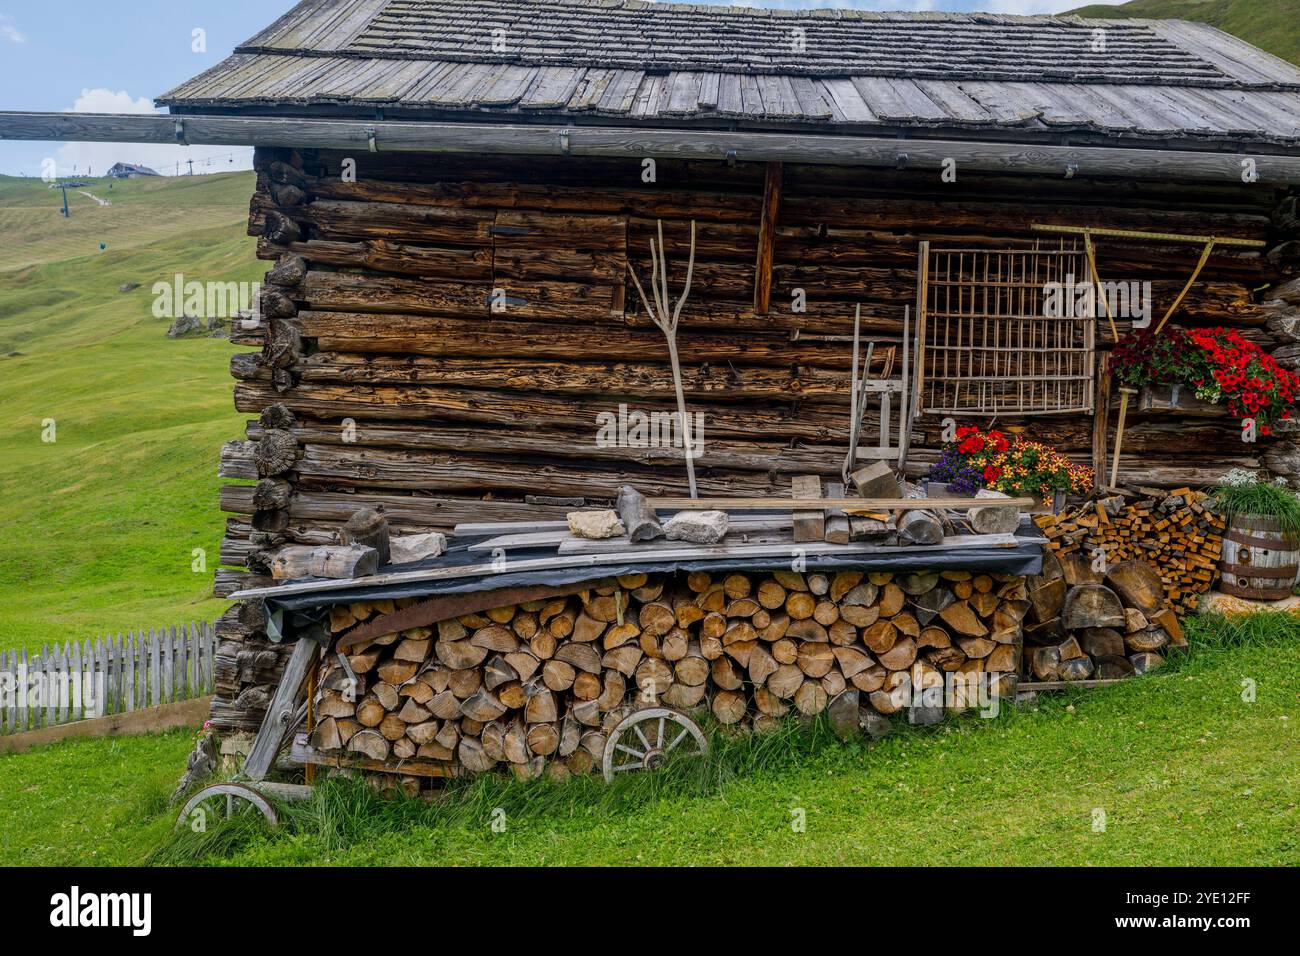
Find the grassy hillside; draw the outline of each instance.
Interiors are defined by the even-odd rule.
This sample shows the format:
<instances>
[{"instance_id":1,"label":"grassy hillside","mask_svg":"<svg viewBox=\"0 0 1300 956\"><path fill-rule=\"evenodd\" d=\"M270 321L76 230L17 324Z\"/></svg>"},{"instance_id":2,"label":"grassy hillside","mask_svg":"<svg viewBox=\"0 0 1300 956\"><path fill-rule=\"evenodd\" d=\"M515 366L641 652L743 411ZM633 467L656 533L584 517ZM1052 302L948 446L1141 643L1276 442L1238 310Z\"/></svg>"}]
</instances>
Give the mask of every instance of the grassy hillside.
<instances>
[{"instance_id":1,"label":"grassy hillside","mask_svg":"<svg viewBox=\"0 0 1300 956\"><path fill-rule=\"evenodd\" d=\"M965 718L930 728L908 729L878 744L844 743L790 726L782 733L715 742L715 759L689 773L680 763L659 774L624 776L608 787L594 779L523 784L499 777L480 778L436 803L379 800L367 787L324 785L310 802L283 807L284 828L272 836L260 826L213 827L205 834L170 837L166 800L192 740L188 735L72 741L0 759L0 864L235 863L257 865L589 865L756 864L779 865L1300 865L1296 780L1300 778L1300 622L1290 618L1255 630L1241 646L1225 646L1218 628L1192 627L1193 655L1169 670L1104 689L1059 695L987 720ZM1242 680L1258 681L1257 699L1242 700ZM498 807L506 813L504 833L489 826ZM795 831L793 809L806 812L806 832Z\"/></svg>"},{"instance_id":2,"label":"grassy hillside","mask_svg":"<svg viewBox=\"0 0 1300 956\"><path fill-rule=\"evenodd\" d=\"M1203 22L1240 38L1266 51L1295 63L1300 63L1300 0L1132 0L1119 6L1099 4L1080 7L1068 12L1088 17L1179 19Z\"/></svg>"},{"instance_id":3,"label":"grassy hillside","mask_svg":"<svg viewBox=\"0 0 1300 956\"><path fill-rule=\"evenodd\" d=\"M0 271L0 475L0 647L29 646L215 615L223 605L207 597L224 521L217 508L219 443L240 433L242 418L232 408L228 362L233 346L223 339L166 339L169 320L153 317L151 285L179 273L200 281L256 281L263 271L244 232L252 173L108 183L92 179L87 191L112 203L106 206L70 193L71 219L59 216L59 193L39 181L0 177L0 233L7 237ZM192 572L192 548L206 548L208 571ZM55 420L56 442L41 441L46 419ZM123 294L118 288L129 281L141 286Z\"/></svg>"}]
</instances>

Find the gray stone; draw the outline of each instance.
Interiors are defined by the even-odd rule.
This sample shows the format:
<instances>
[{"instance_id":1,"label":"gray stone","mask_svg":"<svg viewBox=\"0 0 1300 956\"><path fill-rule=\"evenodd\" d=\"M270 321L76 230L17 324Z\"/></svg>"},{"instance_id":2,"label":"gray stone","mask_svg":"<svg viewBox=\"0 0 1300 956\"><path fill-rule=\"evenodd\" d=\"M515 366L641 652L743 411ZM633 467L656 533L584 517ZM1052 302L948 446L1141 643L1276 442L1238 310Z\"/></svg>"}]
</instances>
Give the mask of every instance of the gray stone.
<instances>
[{"instance_id":1,"label":"gray stone","mask_svg":"<svg viewBox=\"0 0 1300 956\"><path fill-rule=\"evenodd\" d=\"M576 537L588 539L607 539L621 536L626 533L622 522L613 510L571 512L567 515L567 519L570 533Z\"/></svg>"},{"instance_id":2,"label":"gray stone","mask_svg":"<svg viewBox=\"0 0 1300 956\"><path fill-rule=\"evenodd\" d=\"M1011 534L1019 527L1019 509L1014 506L1004 506L989 505L973 507L966 513L972 529L979 534ZM1010 497L1002 493L981 488L975 495L976 499L1006 499Z\"/></svg>"},{"instance_id":3,"label":"gray stone","mask_svg":"<svg viewBox=\"0 0 1300 956\"><path fill-rule=\"evenodd\" d=\"M700 544L714 544L720 542L728 531L729 516L725 511L709 510L707 511L686 511L678 512L663 525L666 538Z\"/></svg>"},{"instance_id":4,"label":"gray stone","mask_svg":"<svg viewBox=\"0 0 1300 956\"><path fill-rule=\"evenodd\" d=\"M140 287L140 283L132 282L123 283L119 288L119 292L126 293Z\"/></svg>"},{"instance_id":5,"label":"gray stone","mask_svg":"<svg viewBox=\"0 0 1300 956\"><path fill-rule=\"evenodd\" d=\"M389 554L391 563L397 564L418 561L426 558L437 557L446 551L447 541L445 534L433 532L410 535L389 537Z\"/></svg>"},{"instance_id":6,"label":"gray stone","mask_svg":"<svg viewBox=\"0 0 1300 956\"><path fill-rule=\"evenodd\" d=\"M195 332L202 331L204 327L204 321L195 316L183 315L173 321L166 334L170 338L178 338Z\"/></svg>"}]
</instances>

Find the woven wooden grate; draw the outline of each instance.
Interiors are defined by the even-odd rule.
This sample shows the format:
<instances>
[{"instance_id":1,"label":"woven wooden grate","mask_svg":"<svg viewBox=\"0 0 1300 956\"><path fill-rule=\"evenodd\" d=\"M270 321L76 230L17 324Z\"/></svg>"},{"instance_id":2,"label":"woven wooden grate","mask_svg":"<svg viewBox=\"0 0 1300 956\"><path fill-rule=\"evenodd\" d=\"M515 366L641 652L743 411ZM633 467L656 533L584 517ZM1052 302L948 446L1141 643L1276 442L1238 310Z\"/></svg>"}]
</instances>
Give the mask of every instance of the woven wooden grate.
<instances>
[{"instance_id":1,"label":"woven wooden grate","mask_svg":"<svg viewBox=\"0 0 1300 956\"><path fill-rule=\"evenodd\" d=\"M920 329L916 379L921 413L962 415L1051 414L1092 410L1095 360L1096 302L1075 295L1089 280L1089 265L1082 245L1073 240L1051 240L998 249L959 248L937 249L921 243L918 297Z\"/></svg>"}]
</instances>

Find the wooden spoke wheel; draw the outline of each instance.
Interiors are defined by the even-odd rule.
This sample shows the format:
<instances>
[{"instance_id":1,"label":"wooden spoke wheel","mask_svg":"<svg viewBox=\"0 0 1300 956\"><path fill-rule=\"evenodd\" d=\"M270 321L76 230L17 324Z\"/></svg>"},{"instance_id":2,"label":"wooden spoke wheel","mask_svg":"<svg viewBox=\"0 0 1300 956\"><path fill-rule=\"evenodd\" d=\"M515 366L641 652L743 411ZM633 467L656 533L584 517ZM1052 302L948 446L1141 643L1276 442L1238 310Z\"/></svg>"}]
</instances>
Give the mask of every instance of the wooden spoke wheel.
<instances>
[{"instance_id":1,"label":"wooden spoke wheel","mask_svg":"<svg viewBox=\"0 0 1300 956\"><path fill-rule=\"evenodd\" d=\"M620 772L658 769L671 754L701 756L708 753L708 743L703 733L693 720L683 714L668 708L655 707L638 710L622 720L610 734L603 753L603 776L608 783Z\"/></svg>"},{"instance_id":2,"label":"wooden spoke wheel","mask_svg":"<svg viewBox=\"0 0 1300 956\"><path fill-rule=\"evenodd\" d=\"M205 826L208 819L228 819L243 814L260 812L270 827L278 827L278 817L271 804L263 794L245 784L226 782L209 785L202 788L187 801L177 818L176 827L193 826L196 819L202 819Z\"/></svg>"}]
</instances>

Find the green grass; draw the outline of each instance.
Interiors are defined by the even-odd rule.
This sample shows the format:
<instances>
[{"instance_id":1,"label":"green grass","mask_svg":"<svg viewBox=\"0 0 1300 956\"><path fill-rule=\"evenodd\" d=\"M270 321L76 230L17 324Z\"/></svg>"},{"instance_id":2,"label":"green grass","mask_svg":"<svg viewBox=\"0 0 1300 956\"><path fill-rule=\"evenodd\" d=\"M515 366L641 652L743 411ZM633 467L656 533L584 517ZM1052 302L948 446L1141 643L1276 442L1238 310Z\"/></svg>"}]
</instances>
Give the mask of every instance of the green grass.
<instances>
[{"instance_id":1,"label":"green grass","mask_svg":"<svg viewBox=\"0 0 1300 956\"><path fill-rule=\"evenodd\" d=\"M709 762L673 766L663 773L623 777L610 787L590 778L557 784L486 777L460 784L438 802L381 799L361 785L321 784L310 802L282 806L283 828L273 835L255 823L169 837L169 814L161 812L160 798L177 775L190 741L180 735L69 743L0 759L0 863L84 861L272 865L508 865L683 864L1300 865L1300 620L1276 614L1234 624L1215 618L1188 622L1193 653L1165 670L1106 689L1056 694L987 721L968 716L933 728L908 729L880 743L840 743L818 728L788 727L769 736L719 739ZM806 832L794 832L792 809L806 812ZM504 810L505 832L490 828L496 808ZM1094 810L1105 812L1105 832L1093 831ZM1255 700L1243 700L1246 680L1255 681Z\"/></svg>"},{"instance_id":2,"label":"green grass","mask_svg":"<svg viewBox=\"0 0 1300 956\"><path fill-rule=\"evenodd\" d=\"M160 735L72 740L0 758L0 861L7 865L68 866L137 864L168 835L170 823L164 809L193 743L193 732L178 731Z\"/></svg>"},{"instance_id":3,"label":"green grass","mask_svg":"<svg viewBox=\"0 0 1300 956\"><path fill-rule=\"evenodd\" d=\"M0 608L0 649L57 642L214 616L226 605L209 597L222 531L216 467L221 442L241 435L243 418L233 410L228 364L232 346L222 338L166 339L168 320L153 317L151 286L178 273L202 281L257 281L263 271L244 232L253 174L237 173L202 177L118 182L109 194L104 181L93 181L88 190L113 199L107 208L77 196L68 221L57 215L57 194L38 181L0 177L0 229L24 241L7 244L0 268L0 492ZM192 571L194 548L206 551L206 571ZM56 442L42 441L47 419L55 421ZM141 284L130 293L117 290L128 281Z\"/></svg>"},{"instance_id":4,"label":"green grass","mask_svg":"<svg viewBox=\"0 0 1300 956\"><path fill-rule=\"evenodd\" d=\"M1087 17L1122 19L1127 18L1181 19L1203 22L1236 36L1270 53L1295 63L1300 63L1300 0L1132 0L1119 6L1099 4L1080 7L1068 12Z\"/></svg>"}]
</instances>

